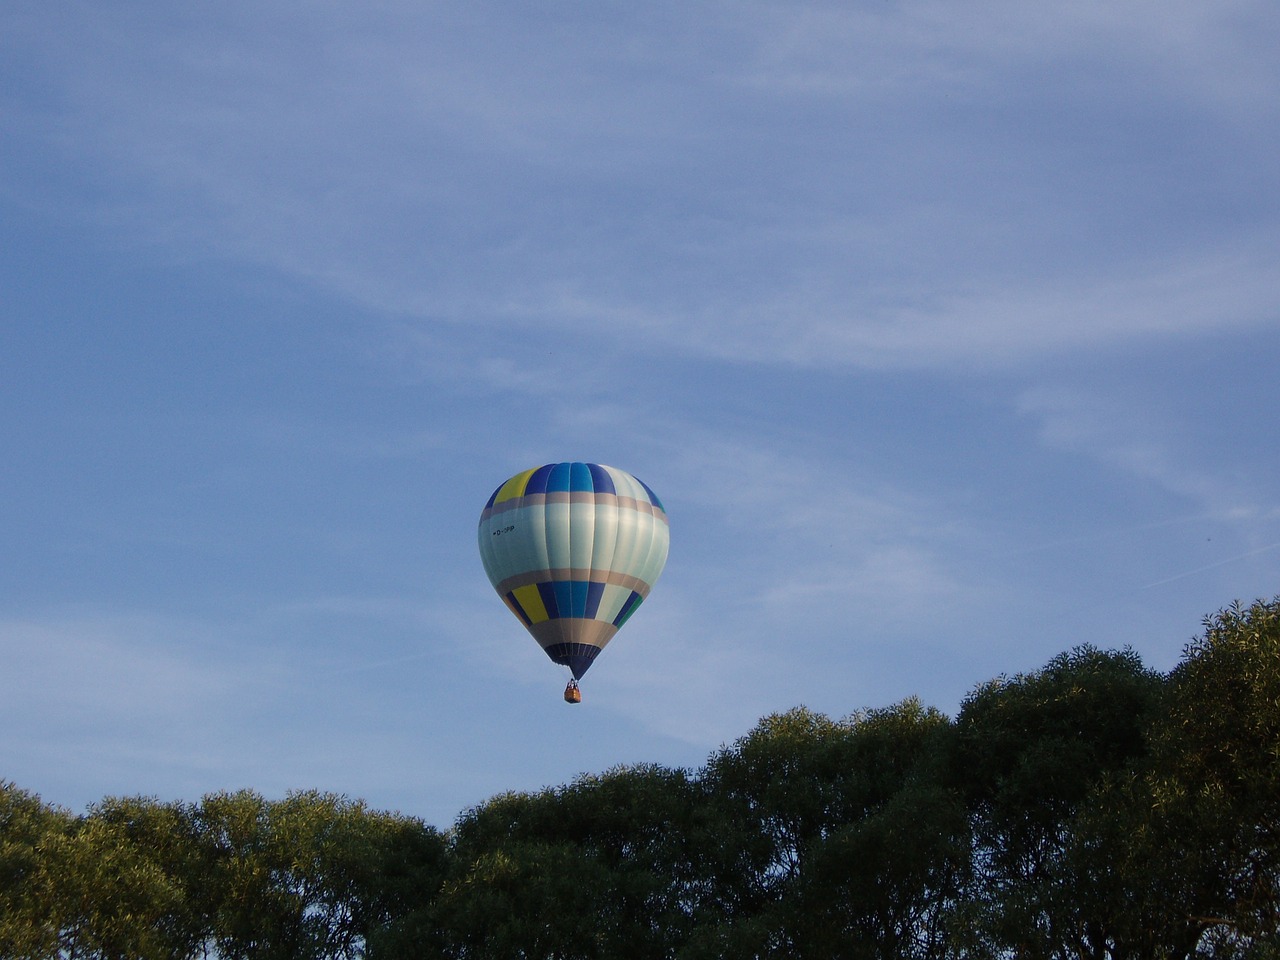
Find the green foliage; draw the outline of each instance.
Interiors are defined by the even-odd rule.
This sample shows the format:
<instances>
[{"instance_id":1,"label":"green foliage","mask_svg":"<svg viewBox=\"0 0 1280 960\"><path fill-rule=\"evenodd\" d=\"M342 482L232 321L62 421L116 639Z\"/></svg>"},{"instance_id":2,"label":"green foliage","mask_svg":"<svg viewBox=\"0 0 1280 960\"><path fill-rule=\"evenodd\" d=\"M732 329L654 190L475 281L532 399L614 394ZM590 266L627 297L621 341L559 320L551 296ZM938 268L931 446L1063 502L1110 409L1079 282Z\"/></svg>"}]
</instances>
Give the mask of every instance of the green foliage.
<instances>
[{"instance_id":1,"label":"green foliage","mask_svg":"<svg viewBox=\"0 0 1280 960\"><path fill-rule=\"evenodd\" d=\"M952 726L946 717L913 699L883 710L865 711L838 722L803 708L765 718L754 731L712 757L702 775L724 837L736 847L735 872L716 879L723 915L715 942L738 944L734 949L751 956L915 956L905 944L919 941L926 952L939 937L923 929L903 931L917 920L931 931L942 929L942 918L951 908L968 860L963 809L949 789L933 787ZM924 826L913 819L926 807L938 817Z\"/></svg>"},{"instance_id":2,"label":"green foliage","mask_svg":"<svg viewBox=\"0 0 1280 960\"><path fill-rule=\"evenodd\" d=\"M611 956L605 949L608 931L604 921L616 897L609 871L594 858L580 854L571 844L527 841L514 841L502 849L475 855L457 877L445 884L439 899L439 919L452 956L470 958L521 958L554 957L572 960Z\"/></svg>"},{"instance_id":3,"label":"green foliage","mask_svg":"<svg viewBox=\"0 0 1280 960\"><path fill-rule=\"evenodd\" d=\"M957 918L956 912L969 872L969 837L964 808L955 792L932 786L911 786L897 792L871 814L835 829L815 850L795 904L796 929L793 938L799 956L818 958L929 958L943 956Z\"/></svg>"},{"instance_id":4,"label":"green foliage","mask_svg":"<svg viewBox=\"0 0 1280 960\"><path fill-rule=\"evenodd\" d=\"M619 767L543 792L503 794L464 814L449 833L333 795L307 791L272 801L250 791L209 795L195 804L111 797L75 817L8 783L0 783L0 956L8 960L272 960L390 960L518 958L936 960L1280 960L1280 606L1280 600L1220 611L1167 677L1147 670L1133 653L1080 646L1031 671L977 686L953 720L913 700L835 720L802 707L768 717L693 773L650 765Z\"/></svg>"},{"instance_id":5,"label":"green foliage","mask_svg":"<svg viewBox=\"0 0 1280 960\"><path fill-rule=\"evenodd\" d=\"M1256 805L1272 812L1280 808L1280 797L1273 788L1280 771L1280 604L1258 602L1247 609L1238 604L1205 620L1205 634L1187 647L1184 659L1171 675L1172 693L1165 732L1181 756L1181 770L1207 788L1219 789L1234 801Z\"/></svg>"},{"instance_id":6,"label":"green foliage","mask_svg":"<svg viewBox=\"0 0 1280 960\"><path fill-rule=\"evenodd\" d=\"M1160 762L1151 775L1151 792L1162 819L1184 827L1185 848L1195 852L1194 869L1206 894L1196 906L1218 939L1226 933L1252 943L1280 931L1280 602L1257 602L1246 608L1237 604L1205 620L1205 634L1187 647L1183 661L1171 674L1169 707L1155 735Z\"/></svg>"},{"instance_id":7,"label":"green foliage","mask_svg":"<svg viewBox=\"0 0 1280 960\"><path fill-rule=\"evenodd\" d=\"M702 789L683 771L652 766L618 767L599 776L583 777L568 786L535 794L505 794L461 817L454 831L455 879L448 884L442 901L446 924L470 946L465 956L484 956L476 937L503 948L492 956L541 956L546 943L555 941L555 956L661 957L672 955L673 944L683 939L699 915L705 891L708 860L714 858ZM528 909L505 910L511 876L530 876L520 887ZM557 899L572 922L563 929L546 913ZM486 911L474 912L478 902L489 905Z\"/></svg>"},{"instance_id":8,"label":"green foliage","mask_svg":"<svg viewBox=\"0 0 1280 960\"><path fill-rule=\"evenodd\" d=\"M1036 958L1105 956L1114 934L1096 911L1088 910L1087 895L1096 880L1077 851L1076 818L1096 789L1142 760L1147 751L1146 731L1161 702L1163 678L1144 668L1132 651L1108 652L1086 645L1055 657L1040 672L996 679L979 687L964 701L956 724L951 779L967 800L972 816L975 875L967 907L971 922L994 948Z\"/></svg>"},{"instance_id":9,"label":"green foliage","mask_svg":"<svg viewBox=\"0 0 1280 960\"><path fill-rule=\"evenodd\" d=\"M209 863L210 901L215 917L214 938L219 956L228 960L327 958L342 960L363 956L369 933L391 922L414 899L406 883L421 883L428 891L439 885L430 875L439 872L442 842L425 826L398 816L370 812L363 804L333 795L313 792L292 794L283 801L269 802L254 792L207 796L199 810L204 862ZM426 858L421 868L404 862L406 848Z\"/></svg>"},{"instance_id":10,"label":"green foliage","mask_svg":"<svg viewBox=\"0 0 1280 960\"><path fill-rule=\"evenodd\" d=\"M68 839L74 830L74 821L68 813L45 806L38 797L7 782L0 782L0 956L17 960L34 960L54 955L59 944L62 913L60 875Z\"/></svg>"}]
</instances>

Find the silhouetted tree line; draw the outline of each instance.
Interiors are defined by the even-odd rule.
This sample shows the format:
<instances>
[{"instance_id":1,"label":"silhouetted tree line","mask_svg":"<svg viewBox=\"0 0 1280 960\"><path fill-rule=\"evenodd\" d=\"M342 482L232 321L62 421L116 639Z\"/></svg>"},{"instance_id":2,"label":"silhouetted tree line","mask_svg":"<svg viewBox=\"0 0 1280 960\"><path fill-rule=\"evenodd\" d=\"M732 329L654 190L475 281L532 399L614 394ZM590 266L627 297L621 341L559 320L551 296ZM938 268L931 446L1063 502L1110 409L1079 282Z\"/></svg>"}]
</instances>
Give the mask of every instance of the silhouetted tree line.
<instances>
[{"instance_id":1,"label":"silhouetted tree line","mask_svg":"<svg viewBox=\"0 0 1280 960\"><path fill-rule=\"evenodd\" d=\"M0 792L0 954L5 958L451 958L682 958L1004 958L1066 960L1280 957L1280 600L1219 612L1169 675L1146 669L1134 653L1083 646L1058 656L1036 672L992 679L969 694L954 720L913 700L835 720L802 708L768 718L694 772L657 766L621 767L540 793L507 793L463 814L448 832L335 795L302 792L274 802L251 792L209 795L197 804L109 798L77 817L7 783Z\"/></svg>"}]
</instances>

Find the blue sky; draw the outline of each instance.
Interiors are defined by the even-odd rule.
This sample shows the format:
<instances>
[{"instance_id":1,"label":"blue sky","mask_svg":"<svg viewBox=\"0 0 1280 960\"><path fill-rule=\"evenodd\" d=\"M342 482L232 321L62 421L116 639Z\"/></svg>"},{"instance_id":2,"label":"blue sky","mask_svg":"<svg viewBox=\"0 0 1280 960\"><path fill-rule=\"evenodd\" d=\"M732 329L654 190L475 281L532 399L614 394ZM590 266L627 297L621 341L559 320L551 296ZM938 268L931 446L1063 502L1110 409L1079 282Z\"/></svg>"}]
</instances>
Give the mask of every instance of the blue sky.
<instances>
[{"instance_id":1,"label":"blue sky","mask_svg":"<svg viewBox=\"0 0 1280 960\"><path fill-rule=\"evenodd\" d=\"M1170 669L1206 615L1233 601L1280 594L1280 257L1280 11L1270 2L900 3L374 3L17 3L0 38L0 436L7 453L0 477L0 775L74 810L112 793L190 800L219 789L330 789L448 826L460 811L506 789L536 789L623 762L695 767L766 714L802 704L838 717L915 695L951 714L977 683L1036 666L1078 643L1134 647L1153 668ZM612 464L642 477L664 499L673 524L670 562L653 595L586 676L581 707L560 702L564 671L545 658L491 591L476 554L475 527L487 495L512 472L567 458Z\"/></svg>"}]
</instances>

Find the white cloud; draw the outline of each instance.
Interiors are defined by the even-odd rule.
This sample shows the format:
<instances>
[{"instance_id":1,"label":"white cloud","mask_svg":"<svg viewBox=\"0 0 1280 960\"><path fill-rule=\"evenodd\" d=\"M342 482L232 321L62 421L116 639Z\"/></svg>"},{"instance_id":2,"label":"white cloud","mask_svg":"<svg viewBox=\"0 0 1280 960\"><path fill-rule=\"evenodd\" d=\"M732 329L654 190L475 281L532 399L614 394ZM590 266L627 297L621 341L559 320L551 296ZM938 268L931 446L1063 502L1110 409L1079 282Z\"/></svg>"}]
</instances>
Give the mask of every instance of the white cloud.
<instances>
[{"instance_id":1,"label":"white cloud","mask_svg":"<svg viewBox=\"0 0 1280 960\"><path fill-rule=\"evenodd\" d=\"M1276 322L1275 237L1237 231L1236 250L1212 240L1101 263L1089 251L1109 223L1069 228L1073 199L1050 179L1038 184L1026 209L985 209L959 186L940 209L931 184L940 177L1002 175L1002 163L1031 177L1033 160L1005 156L1029 135L1009 117L1010 142L974 159L972 143L944 125L880 133L845 143L823 126L795 126L791 108L725 82L734 72L760 86L836 91L844 98L868 86L893 99L926 85L933 97L977 71L986 85L1056 57L1078 70L1115 58L1177 98L1202 96L1209 76L1223 89L1213 110L1274 88L1275 60L1253 39L1269 18L1258 4L1092 4L1052 11L1009 3L964 12L937 3L905 9L756 4L741 11L711 8L692 20L700 35L718 40L707 64L664 42L673 12L631 24L638 36L591 16L576 24L603 45L597 50L558 23L511 22L496 9L379 7L353 23L325 12L235 6L203 24L196 16L153 22L97 9L58 30L29 17L25 36L64 100L49 144L95 171L122 230L154 233L169 256L204 248L298 275L371 308L457 329L547 328L615 335L642 350L758 361L877 368L1007 366L1050 354ZM523 390L538 389L500 349L471 371L479 378ZM843 102L833 119L871 132L915 108L899 100L865 117ZM1070 238L1044 247L1044 263L1008 268L1057 229ZM757 145L729 182L723 179L724 152ZM792 137L811 184L796 184L790 154L775 145ZM916 171L902 184L892 170L905 164Z\"/></svg>"},{"instance_id":2,"label":"white cloud","mask_svg":"<svg viewBox=\"0 0 1280 960\"><path fill-rule=\"evenodd\" d=\"M706 436L689 424L676 431L683 440L664 463L673 501L680 509L681 529L673 533L671 566L698 573L684 588L712 595L721 609L737 606L743 622L787 624L800 613L820 631L835 629L853 608L866 626L913 619L923 623L943 609L974 600L986 593L957 561L982 533L968 527L954 505L902 487L890 488L874 469L859 471L845 462L825 461L811 454L759 445Z\"/></svg>"},{"instance_id":3,"label":"white cloud","mask_svg":"<svg viewBox=\"0 0 1280 960\"><path fill-rule=\"evenodd\" d=\"M164 724L227 695L238 681L237 672L216 666L210 649L211 633L182 624L149 617L100 619L94 618L47 621L10 621L0 625L8 689L3 699L7 709L12 711L9 723L38 719L56 724L75 723L91 729L106 719L131 724Z\"/></svg>"},{"instance_id":4,"label":"white cloud","mask_svg":"<svg viewBox=\"0 0 1280 960\"><path fill-rule=\"evenodd\" d=\"M475 782L442 757L463 749L476 732L448 727L445 719L473 701L467 692L474 676L457 668L476 625L457 643L448 642L449 605L431 609L401 600L348 596L279 603L217 622L90 610L76 616L53 615L0 622L0 654L6 665L0 688L0 751L6 758L6 775L57 803L76 809L110 794L152 794L167 798L195 799L207 792L249 786L275 796L292 789L318 788L365 797L376 806L404 809L446 824L464 802L476 802Z\"/></svg>"},{"instance_id":5,"label":"white cloud","mask_svg":"<svg viewBox=\"0 0 1280 960\"><path fill-rule=\"evenodd\" d=\"M521 314L546 324L595 324L627 331L641 347L762 363L783 361L802 366L841 366L876 369L932 367L972 370L1002 369L1048 356L1125 345L1140 338L1167 339L1280 325L1274 306L1280 296L1280 276L1265 237L1237 252L1204 252L1093 275L1028 280L970 281L965 289L935 289L921 304L879 304L866 300L857 288L832 279L820 288L779 289L769 301L750 303L734 301L699 307L696 316L580 297L560 297L539 306L528 305Z\"/></svg>"},{"instance_id":6,"label":"white cloud","mask_svg":"<svg viewBox=\"0 0 1280 960\"><path fill-rule=\"evenodd\" d=\"M1244 528L1262 518L1269 509L1255 500L1242 477L1227 477L1206 469L1204 464L1193 461L1170 433L1171 425L1163 422L1152 412L1143 411L1117 397L1071 389L1046 387L1025 391L1018 402L1019 412L1039 423L1039 439L1048 446L1077 453L1189 502L1193 512Z\"/></svg>"},{"instance_id":7,"label":"white cloud","mask_svg":"<svg viewBox=\"0 0 1280 960\"><path fill-rule=\"evenodd\" d=\"M220 742L229 703L253 704L270 681L261 664L251 666L217 655L213 632L187 623L146 616L65 618L0 622L0 653L6 665L0 707L0 727L9 775L43 789L45 780L68 781L78 790L95 790L95 794L66 798L56 789L52 801L81 805L108 793L149 792L162 782L168 786L200 780L221 768L232 745Z\"/></svg>"},{"instance_id":8,"label":"white cloud","mask_svg":"<svg viewBox=\"0 0 1280 960\"><path fill-rule=\"evenodd\" d=\"M954 96L992 95L1011 71L1033 74L1074 59L1141 73L1180 96L1236 113L1241 120L1260 109L1272 113L1278 68L1266 41L1276 30L1275 10L1268 4L1255 0L1209 5L1192 2L1168 3L1134 0L1051 6L999 2L961 9L941 1L889 7L840 4L753 4L754 18L746 18L760 51L741 79L754 85L798 94L881 97L904 90L948 87Z\"/></svg>"}]
</instances>

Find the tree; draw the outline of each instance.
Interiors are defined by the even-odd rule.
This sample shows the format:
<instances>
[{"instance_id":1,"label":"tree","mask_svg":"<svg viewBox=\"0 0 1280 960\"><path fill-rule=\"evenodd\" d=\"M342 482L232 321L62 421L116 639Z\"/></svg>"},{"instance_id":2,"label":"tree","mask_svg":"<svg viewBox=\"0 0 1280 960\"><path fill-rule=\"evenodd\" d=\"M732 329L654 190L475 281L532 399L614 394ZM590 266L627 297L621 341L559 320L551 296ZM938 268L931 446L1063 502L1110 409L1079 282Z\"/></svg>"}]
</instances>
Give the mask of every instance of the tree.
<instances>
[{"instance_id":1,"label":"tree","mask_svg":"<svg viewBox=\"0 0 1280 960\"><path fill-rule=\"evenodd\" d=\"M709 795L738 850L733 860L739 870L721 896L727 907L720 931L699 943L733 944L742 956L855 956L862 947L880 956L915 956L915 943L935 946L940 941L943 916L952 906L967 859L967 837L962 809L954 796L936 786L949 720L910 699L885 710L865 711L838 722L803 708L766 718L750 734L713 756L704 773ZM922 826L908 821L926 811L932 819Z\"/></svg>"},{"instance_id":2,"label":"tree","mask_svg":"<svg viewBox=\"0 0 1280 960\"><path fill-rule=\"evenodd\" d=\"M1116 955L1115 935L1105 916L1093 911L1087 893L1095 881L1075 854L1077 817L1106 778L1126 773L1148 753L1147 731L1161 704L1163 678L1144 667L1133 651L1107 652L1086 645L1055 657L1040 672L999 678L981 686L964 701L957 720L952 775L971 811L975 848L975 882L968 907L972 925L989 941L988 948L1030 958L1095 958Z\"/></svg>"},{"instance_id":3,"label":"tree","mask_svg":"<svg viewBox=\"0 0 1280 960\"><path fill-rule=\"evenodd\" d=\"M74 820L67 812L46 806L37 796L22 790L10 782L0 782L0 956L17 960L31 960L53 956L56 952L66 907L58 880L62 867L60 856L74 828Z\"/></svg>"},{"instance_id":4,"label":"tree","mask_svg":"<svg viewBox=\"0 0 1280 960\"><path fill-rule=\"evenodd\" d=\"M179 808L167 808L149 800L106 800L82 818L47 806L8 783L0 788L0 956L17 960L56 957L144 960L193 957L202 949L202 927L187 911L185 882L192 877L185 869L190 837Z\"/></svg>"},{"instance_id":5,"label":"tree","mask_svg":"<svg viewBox=\"0 0 1280 960\"><path fill-rule=\"evenodd\" d=\"M211 922L200 893L206 871L199 859L200 845L193 807L181 804L163 804L153 798L106 798L77 821L64 876L78 906L74 923L64 932L64 950L68 955L125 960L144 958L179 960L205 955Z\"/></svg>"},{"instance_id":6,"label":"tree","mask_svg":"<svg viewBox=\"0 0 1280 960\"><path fill-rule=\"evenodd\" d=\"M970 832L961 796L942 782L944 750L952 731L950 722L937 711L924 709L914 698L889 708L857 714L851 719L847 768L842 775L844 799L840 805L843 821L813 843L792 911L800 956L818 958L941 958L948 954L955 927L957 907L966 888L970 865Z\"/></svg>"},{"instance_id":7,"label":"tree","mask_svg":"<svg viewBox=\"0 0 1280 960\"><path fill-rule=\"evenodd\" d=\"M514 841L498 849L480 853L459 866L459 873L444 884L436 908L446 945L444 955L462 960L585 960L613 956L605 947L606 932L598 922L615 898L612 873L594 857L584 855L569 843Z\"/></svg>"},{"instance_id":8,"label":"tree","mask_svg":"<svg viewBox=\"0 0 1280 960\"><path fill-rule=\"evenodd\" d=\"M684 771L645 765L615 768L599 776L585 776L564 787L532 794L513 793L500 796L462 816L454 831L453 853L456 876L446 887L441 905L449 927L465 941L468 956L501 956L498 945L521 956L603 956L656 958L675 955L705 904L708 888L706 822L701 790ZM511 878L529 876L528 881L517 884Z\"/></svg>"},{"instance_id":9,"label":"tree","mask_svg":"<svg viewBox=\"0 0 1280 960\"><path fill-rule=\"evenodd\" d=\"M361 924L366 930L365 951L369 960L416 960L443 955L442 940L435 912L435 904L448 870L450 858L447 842L437 830L414 818L383 814L376 817L377 830L368 863Z\"/></svg>"},{"instance_id":10,"label":"tree","mask_svg":"<svg viewBox=\"0 0 1280 960\"><path fill-rule=\"evenodd\" d=\"M741 916L780 899L801 874L811 843L848 818L842 781L849 768L849 726L802 707L764 718L753 731L711 757L702 774L712 802L720 808L720 822L740 825L736 889L726 899L732 913Z\"/></svg>"},{"instance_id":11,"label":"tree","mask_svg":"<svg viewBox=\"0 0 1280 960\"><path fill-rule=\"evenodd\" d=\"M1183 908L1182 925L1201 936L1221 956L1253 956L1265 944L1280 943L1280 600L1257 601L1247 608L1238 603L1205 620L1205 633L1186 647L1183 659L1170 676L1169 710L1156 735L1157 762L1147 784L1160 829L1174 840L1164 857L1172 858L1188 883L1176 900Z\"/></svg>"},{"instance_id":12,"label":"tree","mask_svg":"<svg viewBox=\"0 0 1280 960\"><path fill-rule=\"evenodd\" d=\"M206 796L200 807L199 817L210 881L209 892L218 955L226 960L251 960L321 958L340 960L362 957L370 934L383 936L384 948L391 941L387 928L412 899L405 887L406 875L420 880L441 853L439 837L419 823L394 815L372 813L361 803L331 794L309 792L292 794L281 801L268 802L255 792L244 792ZM425 869L406 867L401 857L406 845L427 862Z\"/></svg>"}]
</instances>

